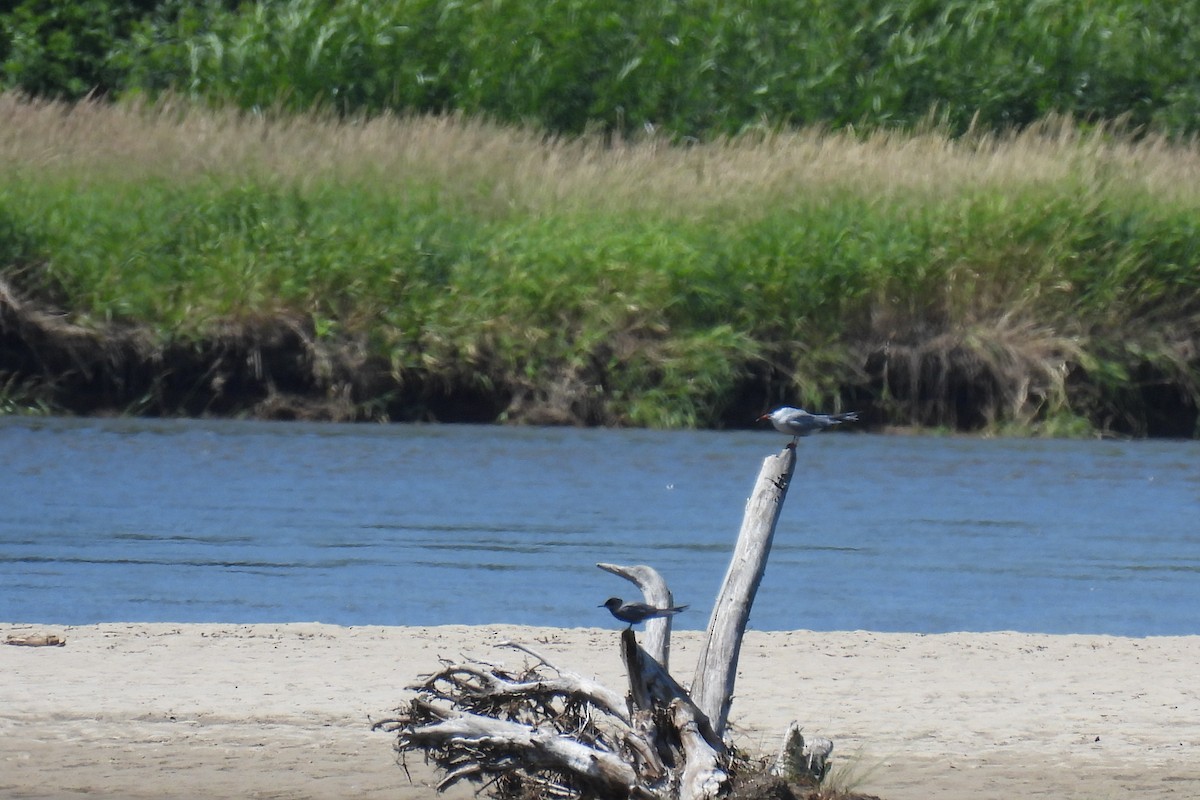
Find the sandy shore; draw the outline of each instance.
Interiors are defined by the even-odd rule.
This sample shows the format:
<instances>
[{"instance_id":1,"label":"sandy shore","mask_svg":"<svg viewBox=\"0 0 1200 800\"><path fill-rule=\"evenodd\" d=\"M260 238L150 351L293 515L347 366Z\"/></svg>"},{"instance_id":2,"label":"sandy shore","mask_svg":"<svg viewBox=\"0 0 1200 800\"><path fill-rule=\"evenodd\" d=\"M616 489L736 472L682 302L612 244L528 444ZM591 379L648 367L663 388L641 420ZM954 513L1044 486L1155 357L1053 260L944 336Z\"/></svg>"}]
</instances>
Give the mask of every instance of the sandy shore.
<instances>
[{"instance_id":1,"label":"sandy shore","mask_svg":"<svg viewBox=\"0 0 1200 800\"><path fill-rule=\"evenodd\" d=\"M491 647L506 638L533 645L566 667L623 688L615 630L495 627L347 628L314 624L262 625L107 624L72 628L0 624L0 642L10 633L44 632L65 636L66 647L0 647L0 798L59 798L84 794L116 798L430 798L432 774L412 759L412 783L395 763L390 735L370 732L370 720L385 717L406 695L403 686L437 667L439 657L477 656L517 664L520 654ZM788 721L798 719L808 732L835 740L835 780L889 800L940 798L1200 798L1200 637L1133 639L1098 636L1047 636L1010 633L923 635L801 632L747 634L732 717L741 745L773 752ZM678 631L673 642L674 673L689 676L700 634ZM474 796L462 787L443 796L455 800Z\"/></svg>"}]
</instances>

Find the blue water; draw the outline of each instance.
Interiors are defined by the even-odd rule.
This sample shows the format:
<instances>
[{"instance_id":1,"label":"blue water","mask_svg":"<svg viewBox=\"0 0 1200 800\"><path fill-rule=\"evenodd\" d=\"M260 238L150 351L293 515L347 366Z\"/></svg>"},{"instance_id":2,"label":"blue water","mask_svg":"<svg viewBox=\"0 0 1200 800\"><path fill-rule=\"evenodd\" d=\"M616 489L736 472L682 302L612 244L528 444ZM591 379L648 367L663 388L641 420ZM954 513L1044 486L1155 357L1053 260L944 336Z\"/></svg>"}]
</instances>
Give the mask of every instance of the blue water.
<instances>
[{"instance_id":1,"label":"blue water","mask_svg":"<svg viewBox=\"0 0 1200 800\"><path fill-rule=\"evenodd\" d=\"M320 622L411 625L506 623L563 626L616 625L597 605L609 596L637 594L633 585L594 567L599 561L653 565L668 579L677 601L693 607L675 620L680 628L704 628L761 462L787 441L775 432L664 432L453 426L361 426L217 421L60 420L0 419L0 620L68 624L114 621ZM751 628L938 632L1004 630L1135 635L1200 634L1200 442L1037 441L829 434L805 440L751 620Z\"/></svg>"}]
</instances>

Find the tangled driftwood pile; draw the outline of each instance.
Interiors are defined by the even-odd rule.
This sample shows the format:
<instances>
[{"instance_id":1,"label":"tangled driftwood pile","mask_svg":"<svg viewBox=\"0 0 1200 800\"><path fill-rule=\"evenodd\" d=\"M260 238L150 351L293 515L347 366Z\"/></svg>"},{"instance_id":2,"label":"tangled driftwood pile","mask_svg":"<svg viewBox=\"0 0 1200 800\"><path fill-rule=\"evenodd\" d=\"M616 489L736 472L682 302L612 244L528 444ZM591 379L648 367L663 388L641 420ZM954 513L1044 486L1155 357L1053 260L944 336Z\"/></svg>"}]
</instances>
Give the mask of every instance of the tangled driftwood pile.
<instances>
[{"instance_id":1,"label":"tangled driftwood pile","mask_svg":"<svg viewBox=\"0 0 1200 800\"><path fill-rule=\"evenodd\" d=\"M533 660L517 671L484 662L449 663L411 688L417 694L395 716L374 726L396 734L399 753L421 752L445 773L439 789L465 779L486 782L494 795L504 798L599 798L605 800L706 800L731 793L741 777L770 772L782 776L764 797L787 797L784 778L816 784L826 775L832 743L824 739L806 743L796 724L786 734L784 747L773 765L753 764L723 741L741 644L752 604L765 567L776 523L796 465L793 448L765 460L747 509L733 558L710 618L708 634L688 689L675 680L668 670L671 617L649 619L643 647L631 627L621 634L621 653L630 680L626 696L555 664L527 646L505 643ZM661 609L674 603L665 581L650 567L601 564L602 568L635 582L648 603Z\"/></svg>"}]
</instances>

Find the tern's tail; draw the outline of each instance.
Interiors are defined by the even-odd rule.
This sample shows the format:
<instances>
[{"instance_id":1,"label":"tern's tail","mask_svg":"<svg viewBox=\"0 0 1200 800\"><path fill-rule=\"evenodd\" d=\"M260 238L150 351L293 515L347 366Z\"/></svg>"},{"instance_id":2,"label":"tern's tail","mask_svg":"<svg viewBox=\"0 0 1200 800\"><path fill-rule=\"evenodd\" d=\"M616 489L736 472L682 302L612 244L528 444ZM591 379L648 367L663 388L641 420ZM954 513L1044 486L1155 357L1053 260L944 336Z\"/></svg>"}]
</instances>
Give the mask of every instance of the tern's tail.
<instances>
[{"instance_id":1,"label":"tern's tail","mask_svg":"<svg viewBox=\"0 0 1200 800\"><path fill-rule=\"evenodd\" d=\"M832 419L837 422L849 422L858 421L858 412L852 412L848 412L832 415Z\"/></svg>"}]
</instances>

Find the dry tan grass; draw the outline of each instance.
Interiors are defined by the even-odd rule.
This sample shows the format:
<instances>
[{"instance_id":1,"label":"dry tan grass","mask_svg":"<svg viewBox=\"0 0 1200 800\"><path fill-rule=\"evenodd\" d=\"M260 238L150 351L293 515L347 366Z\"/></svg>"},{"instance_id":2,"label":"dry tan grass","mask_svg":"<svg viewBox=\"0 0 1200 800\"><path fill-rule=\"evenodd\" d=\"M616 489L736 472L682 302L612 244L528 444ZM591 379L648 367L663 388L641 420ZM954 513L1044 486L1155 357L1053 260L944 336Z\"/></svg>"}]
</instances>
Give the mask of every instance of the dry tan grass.
<instances>
[{"instance_id":1,"label":"dry tan grass","mask_svg":"<svg viewBox=\"0 0 1200 800\"><path fill-rule=\"evenodd\" d=\"M967 327L950 329L918 341L889 343L881 352L866 355L864 360L879 359L882 381L900 401L893 401L892 418L916 425L966 425L993 429L1001 422L1029 425L1039 418L1055 415L1068 406L1067 380L1072 365L1080 362L1084 352L1082 340L1031 320L1003 314L993 320L979 321ZM972 419L962 419L964 410Z\"/></svg>"},{"instance_id":2,"label":"dry tan grass","mask_svg":"<svg viewBox=\"0 0 1200 800\"><path fill-rule=\"evenodd\" d=\"M850 192L882 202L921 199L986 188L1022 189L1045 184L1074 184L1082 191L1142 192L1173 203L1200 207L1200 148L1195 141L1174 142L1155 136L1135 138L1105 127L1082 132L1068 120L1054 120L1018 133L950 137L935 129L916 133L878 132L865 136L819 129L754 134L708 143L676 146L651 135L636 141L608 143L595 136L569 139L455 116L339 120L328 116L264 116L229 110L210 110L170 99L152 107L85 102L66 104L0 93L0 170L58 173L76 179L115 180L267 177L288 182L321 179L378 182L385 185L436 184L451 197L493 210L552 208L561 204L706 217L735 206L745 215L781 204L809 204L832 192Z\"/></svg>"}]
</instances>

